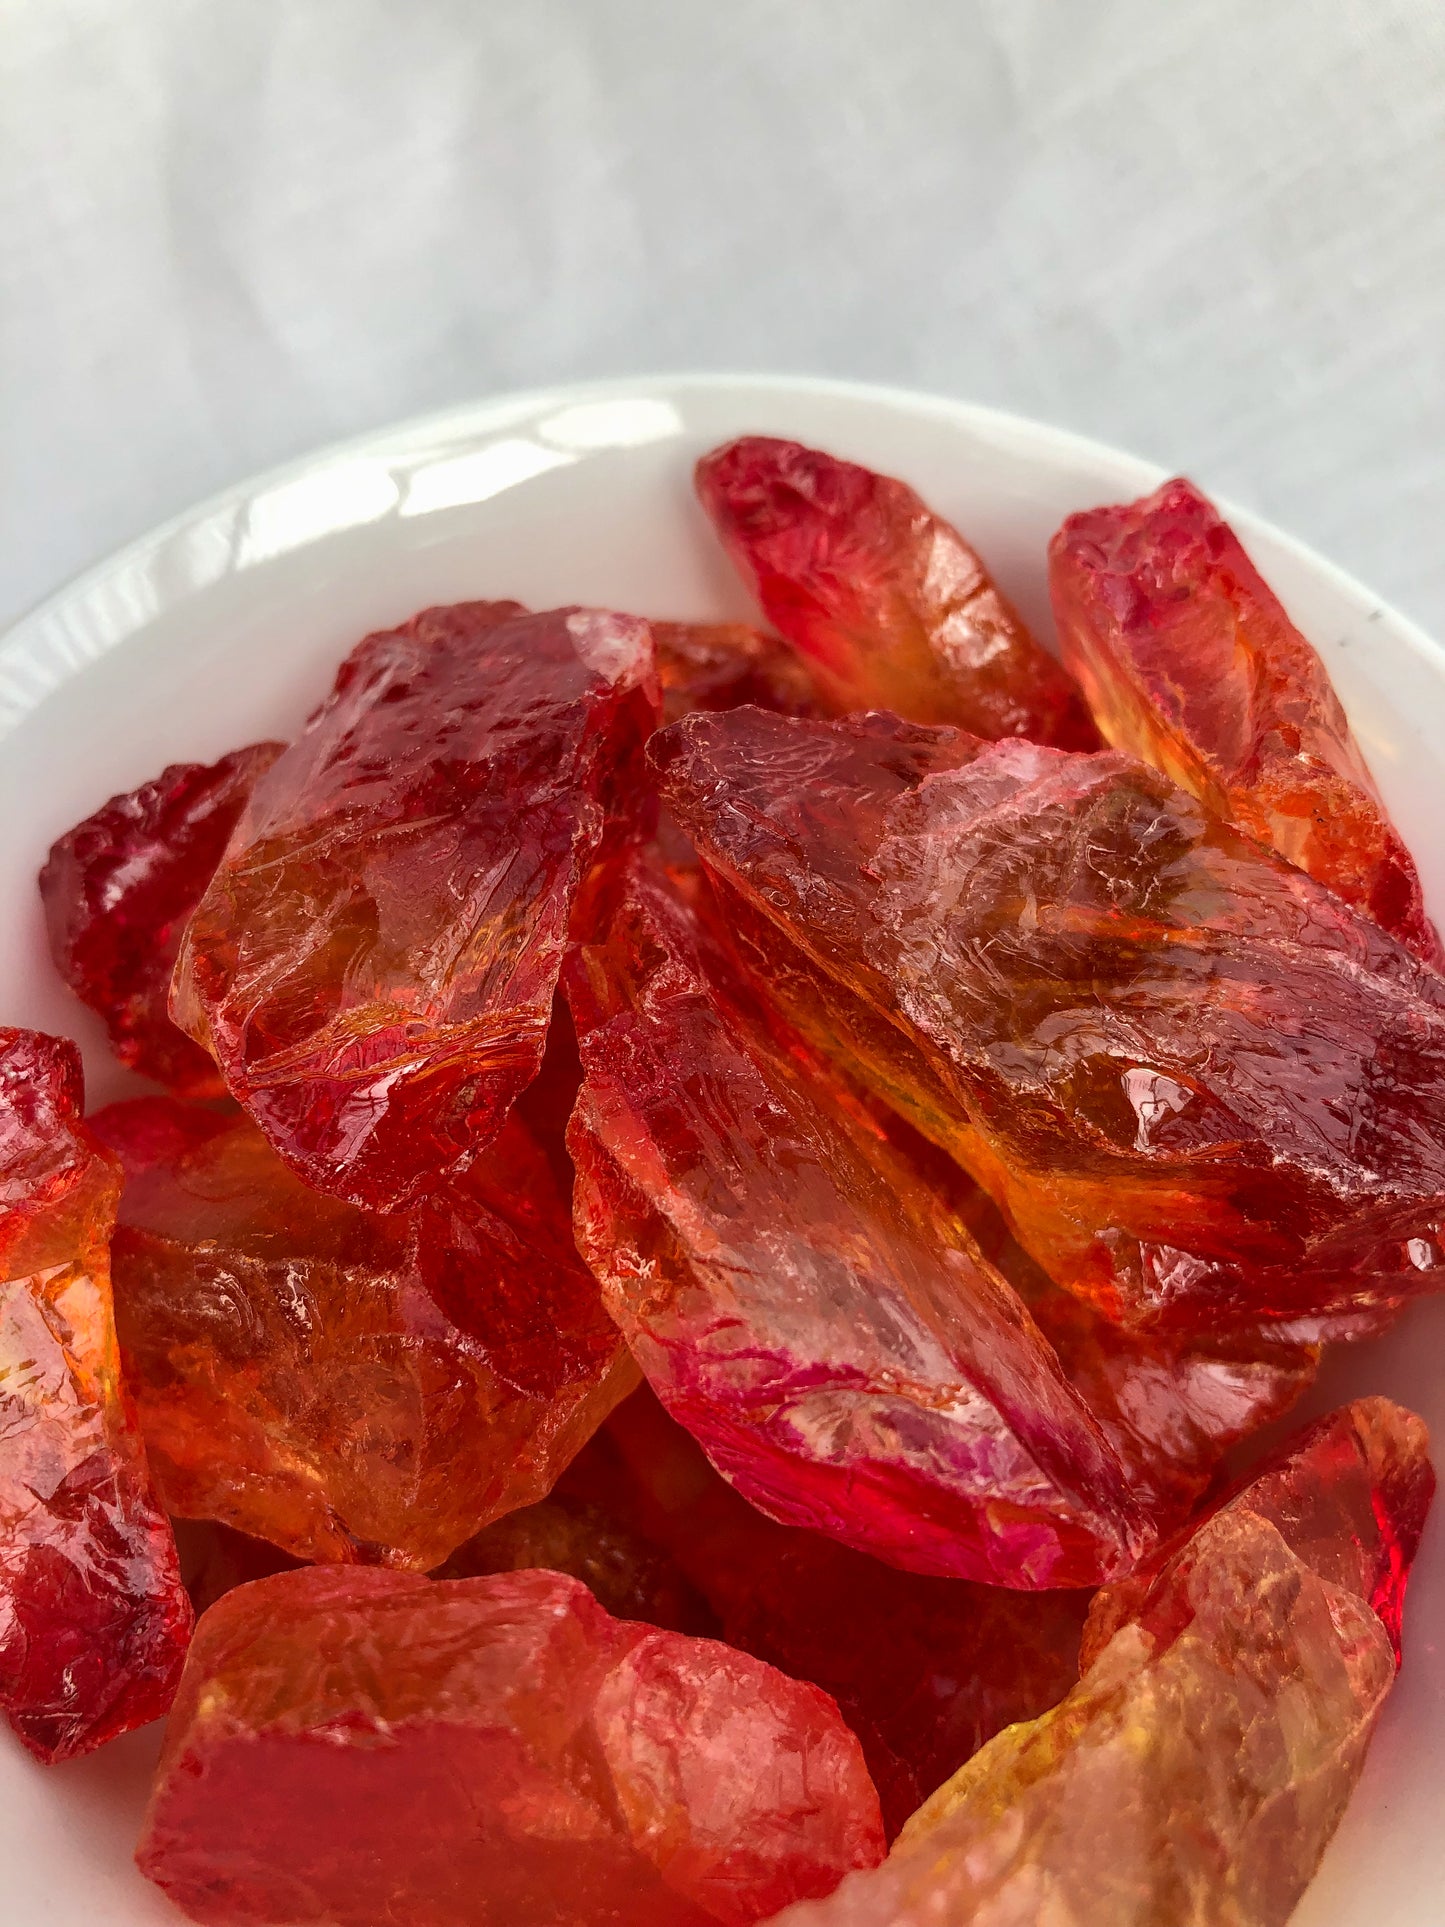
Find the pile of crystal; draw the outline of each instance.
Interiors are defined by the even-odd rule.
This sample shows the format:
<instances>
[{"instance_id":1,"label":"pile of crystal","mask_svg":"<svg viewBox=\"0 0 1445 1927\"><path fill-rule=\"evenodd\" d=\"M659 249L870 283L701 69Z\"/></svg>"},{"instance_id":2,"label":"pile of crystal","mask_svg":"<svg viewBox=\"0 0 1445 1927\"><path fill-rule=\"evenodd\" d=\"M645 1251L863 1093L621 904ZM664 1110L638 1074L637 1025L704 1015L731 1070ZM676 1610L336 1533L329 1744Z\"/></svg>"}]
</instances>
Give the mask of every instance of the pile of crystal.
<instances>
[{"instance_id":1,"label":"pile of crystal","mask_svg":"<svg viewBox=\"0 0 1445 1927\"><path fill-rule=\"evenodd\" d=\"M1049 554L1062 666L957 529L902 482L796 444L752 436L703 458L696 486L768 627L484 602L434 609L360 642L296 740L168 768L58 839L40 881L56 967L151 1088L83 1119L78 1053L59 1039L0 1031L0 1704L34 1753L62 1758L173 1709L139 1862L193 1918L220 1927L607 1927L815 1920L845 1927L1280 1927L1312 1873L1346 1802L1400 1655L1404 1587L1433 1487L1422 1423L1381 1399L1359 1401L1227 1484L1315 1377L1327 1345L1368 1338L1445 1278L1445 980L1417 878L1318 659L1211 506L1188 485L1069 519Z\"/></svg>"}]
</instances>

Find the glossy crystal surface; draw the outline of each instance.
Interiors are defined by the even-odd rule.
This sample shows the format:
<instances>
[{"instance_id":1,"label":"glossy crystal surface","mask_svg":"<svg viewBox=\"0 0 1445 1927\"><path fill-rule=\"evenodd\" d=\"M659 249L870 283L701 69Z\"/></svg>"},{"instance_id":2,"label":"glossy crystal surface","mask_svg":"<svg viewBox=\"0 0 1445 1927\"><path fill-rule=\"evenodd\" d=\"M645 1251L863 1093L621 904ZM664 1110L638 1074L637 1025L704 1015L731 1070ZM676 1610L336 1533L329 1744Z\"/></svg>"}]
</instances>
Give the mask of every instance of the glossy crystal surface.
<instances>
[{"instance_id":1,"label":"glossy crystal surface","mask_svg":"<svg viewBox=\"0 0 1445 1927\"><path fill-rule=\"evenodd\" d=\"M585 1075L568 1141L579 1174L574 1207L579 1246L601 1282L605 1301L659 1397L749 1500L783 1522L811 1527L907 1569L1023 1587L1088 1584L1129 1568L1149 1538L1149 1524L1129 1496L1117 1457L1009 1288L980 1255L967 1231L878 1127L800 1047L785 1052L728 1002L720 962L660 876L637 869L603 944L584 947L565 974Z\"/></svg>"},{"instance_id":2,"label":"glossy crystal surface","mask_svg":"<svg viewBox=\"0 0 1445 1927\"><path fill-rule=\"evenodd\" d=\"M798 649L834 711L885 707L918 722L957 724L985 737L1023 736L1071 747L1093 747L1099 739L1079 692L998 590L977 552L906 484L793 442L755 436L736 441L705 455L695 472L699 497L769 620Z\"/></svg>"},{"instance_id":3,"label":"glossy crystal surface","mask_svg":"<svg viewBox=\"0 0 1445 1927\"><path fill-rule=\"evenodd\" d=\"M1283 1927L1314 1871L1347 1802L1396 1667L1391 1632L1375 1608L1396 1609L1432 1485L1421 1422L1382 1400L1367 1400L1334 1416L1171 1551L1143 1598L1096 1601L1100 1638L1086 1641L1086 1669L1076 1689L1051 1712L999 1735L915 1816L881 1870L849 1879L830 1900L785 1912L788 1927L936 1927L956 1921L984 1927Z\"/></svg>"},{"instance_id":4,"label":"glossy crystal surface","mask_svg":"<svg viewBox=\"0 0 1445 1927\"><path fill-rule=\"evenodd\" d=\"M513 603L473 603L422 612L400 628L367 637L343 663L332 693L257 786L184 941L172 1004L177 1020L214 1054L228 1085L283 1155L312 1184L369 1209L402 1209L461 1175L539 1069L561 956L571 935L584 928L596 870L626 839L647 792L637 759L659 705L648 625L628 617L577 608L530 616Z\"/></svg>"},{"instance_id":5,"label":"glossy crystal surface","mask_svg":"<svg viewBox=\"0 0 1445 1927\"><path fill-rule=\"evenodd\" d=\"M825 1696L717 1643L612 1619L577 1580L537 1571L436 1583L404 1575L307 1569L232 1592L203 1618L174 1712L138 1857L142 1869L197 1921L371 1927L380 1919L424 1927L749 1926L799 1896L827 1894L846 1870L874 1865L883 1852L877 1802L855 1742Z\"/></svg>"},{"instance_id":6,"label":"glossy crystal surface","mask_svg":"<svg viewBox=\"0 0 1445 1927\"><path fill-rule=\"evenodd\" d=\"M636 1375L570 1239L565 1205L544 1155L517 1119L511 1120L453 1197L402 1215L368 1213L305 1187L242 1113L157 1097L111 1106L93 1120L127 1170L113 1257L119 1335L160 1492L173 1514L220 1520L307 1559L376 1561L428 1570L499 1513L537 1501Z\"/></svg>"},{"instance_id":7,"label":"glossy crystal surface","mask_svg":"<svg viewBox=\"0 0 1445 1927\"><path fill-rule=\"evenodd\" d=\"M1108 740L1160 767L1213 810L1276 849L1430 961L1440 962L1440 941L1426 915L1414 862L1390 822L1321 658L1294 624L1220 513L1189 481L1179 478L1133 504L1095 509L1068 518L1050 544L1050 580L1063 657L1081 684Z\"/></svg>"},{"instance_id":8,"label":"glossy crystal surface","mask_svg":"<svg viewBox=\"0 0 1445 1927\"><path fill-rule=\"evenodd\" d=\"M191 1629L191 1607L182 1587L174 1539L151 1487L135 1413L122 1387L111 1304L107 1249L120 1181L116 1165L80 1124L83 1096L79 1053L71 1043L34 1032L0 1028L0 1705L29 1751L46 1762L78 1755L162 1714L170 1703Z\"/></svg>"},{"instance_id":9,"label":"glossy crystal surface","mask_svg":"<svg viewBox=\"0 0 1445 1927\"><path fill-rule=\"evenodd\" d=\"M976 1176L1048 1275L1119 1322L1197 1333L1316 1318L1378 1316L1409 1293L1439 1287L1445 1188L1445 980L1315 881L1207 812L1163 775L1115 752L1085 756L869 718L817 723L745 711L687 718L656 739L665 798L724 887L723 923L749 945L770 996Z\"/></svg>"},{"instance_id":10,"label":"glossy crystal surface","mask_svg":"<svg viewBox=\"0 0 1445 1927\"><path fill-rule=\"evenodd\" d=\"M171 980L184 929L212 878L256 779L281 754L282 744L264 743L241 749L212 764L170 765L153 781L113 798L54 843L39 879L53 960L69 986L105 1021L113 1049L123 1064L174 1088L196 1095L218 1094L224 1086L212 1057L173 1023L168 1012Z\"/></svg>"}]
</instances>

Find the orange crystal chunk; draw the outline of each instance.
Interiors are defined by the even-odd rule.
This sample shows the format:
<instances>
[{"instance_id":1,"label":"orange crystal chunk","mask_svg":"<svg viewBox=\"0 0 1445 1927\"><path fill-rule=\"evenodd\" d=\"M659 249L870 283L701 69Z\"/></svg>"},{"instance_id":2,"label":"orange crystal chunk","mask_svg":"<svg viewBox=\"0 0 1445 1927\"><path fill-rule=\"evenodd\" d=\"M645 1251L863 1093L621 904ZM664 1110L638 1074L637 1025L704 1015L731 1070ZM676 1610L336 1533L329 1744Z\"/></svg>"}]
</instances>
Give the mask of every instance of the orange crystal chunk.
<instances>
[{"instance_id":1,"label":"orange crystal chunk","mask_svg":"<svg viewBox=\"0 0 1445 1927\"><path fill-rule=\"evenodd\" d=\"M229 1088L306 1181L368 1209L401 1210L462 1174L539 1069L562 952L581 921L595 868L629 838L648 789L638 757L660 703L648 625L630 617L573 608L530 616L513 603L474 603L423 612L398 629L367 637L343 663L332 693L256 786L225 856L188 929L177 968L172 1014L217 1060Z\"/></svg>"},{"instance_id":2,"label":"orange crystal chunk","mask_svg":"<svg viewBox=\"0 0 1445 1927\"><path fill-rule=\"evenodd\" d=\"M1321 885L1204 809L1161 774L1115 752L1084 756L902 724L884 715L825 723L745 711L688 717L654 739L665 799L724 889L723 925L746 932L764 988L823 1049L842 1049L856 1072L975 1175L1046 1273L1117 1321L1190 1333L1378 1312L1441 1281L1445 1193L1445 979Z\"/></svg>"},{"instance_id":3,"label":"orange crystal chunk","mask_svg":"<svg viewBox=\"0 0 1445 1927\"><path fill-rule=\"evenodd\" d=\"M1160 767L1213 810L1276 849L1431 962L1441 961L1440 940L1425 914L1419 877L1402 840L1391 825L1325 668L1211 503L1187 480L1175 479L1139 502L1073 515L1050 544L1050 581L1064 660L1081 682L1108 741Z\"/></svg>"},{"instance_id":4,"label":"orange crystal chunk","mask_svg":"<svg viewBox=\"0 0 1445 1927\"><path fill-rule=\"evenodd\" d=\"M1099 739L1080 694L1058 662L1041 647L993 582L980 556L906 484L793 442L754 436L720 447L698 462L698 495L768 618L799 651L832 710L887 708L915 721L957 724L985 737L1024 736L1069 747L1094 747Z\"/></svg>"},{"instance_id":5,"label":"orange crystal chunk","mask_svg":"<svg viewBox=\"0 0 1445 1927\"><path fill-rule=\"evenodd\" d=\"M227 1596L202 1619L171 1722L137 1861L198 1922L370 1927L382 1920L446 1927L549 1927L581 1919L664 1927L747 1927L799 1897L827 1894L846 1871L875 1865L884 1850L876 1798L855 1741L826 1696L722 1645L611 1618L577 1580L537 1571L436 1583L399 1574L308 1569L258 1581Z\"/></svg>"},{"instance_id":6,"label":"orange crystal chunk","mask_svg":"<svg viewBox=\"0 0 1445 1927\"><path fill-rule=\"evenodd\" d=\"M565 976L585 1073L568 1140L578 1174L574 1212L579 1246L601 1282L605 1302L662 1402L699 1440L715 1464L757 1506L782 1522L811 1527L907 1569L1021 1587L1085 1585L1129 1569L1151 1536L1148 1522L1129 1496L1117 1457L1009 1287L982 1258L967 1231L872 1121L801 1049L777 1049L727 998L725 982L688 911L658 877L637 871L602 944L582 947Z\"/></svg>"},{"instance_id":7,"label":"orange crystal chunk","mask_svg":"<svg viewBox=\"0 0 1445 1927\"><path fill-rule=\"evenodd\" d=\"M1380 1708L1396 1675L1393 1624L1433 1485L1421 1422L1384 1400L1364 1400L1323 1422L1172 1550L1145 1593L1096 1600L1079 1685L1054 1711L998 1735L913 1818L881 1869L847 1879L830 1899L785 1911L777 1927L932 1927L965 1920L973 1927L1032 1927L1054 1921L1089 1927L1283 1927L1315 1870L1358 1777Z\"/></svg>"},{"instance_id":8,"label":"orange crystal chunk","mask_svg":"<svg viewBox=\"0 0 1445 1927\"><path fill-rule=\"evenodd\" d=\"M515 1118L472 1167L460 1192L409 1214L370 1214L306 1187L243 1114L158 1097L111 1106L92 1121L127 1171L113 1255L119 1336L161 1497L175 1515L220 1520L307 1559L376 1561L427 1570L494 1517L542 1498L579 1447L637 1376L571 1241L565 1205L544 1155Z\"/></svg>"},{"instance_id":9,"label":"orange crystal chunk","mask_svg":"<svg viewBox=\"0 0 1445 1927\"><path fill-rule=\"evenodd\" d=\"M83 1097L80 1058L73 1044L33 1032L0 1027L0 1705L29 1751L49 1762L83 1753L166 1712L179 1675L192 1620L170 1527L153 1494L135 1415L122 1387L111 1305L107 1245L120 1184L116 1164L80 1125Z\"/></svg>"}]
</instances>

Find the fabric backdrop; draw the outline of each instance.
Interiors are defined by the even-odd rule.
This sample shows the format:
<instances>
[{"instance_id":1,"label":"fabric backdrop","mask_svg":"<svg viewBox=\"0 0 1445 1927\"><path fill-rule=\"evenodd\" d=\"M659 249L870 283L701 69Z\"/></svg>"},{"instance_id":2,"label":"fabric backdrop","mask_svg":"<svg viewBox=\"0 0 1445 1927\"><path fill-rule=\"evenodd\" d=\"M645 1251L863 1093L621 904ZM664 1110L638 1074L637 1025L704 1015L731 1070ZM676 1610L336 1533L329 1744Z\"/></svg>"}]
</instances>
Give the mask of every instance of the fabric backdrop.
<instances>
[{"instance_id":1,"label":"fabric backdrop","mask_svg":"<svg viewBox=\"0 0 1445 1927\"><path fill-rule=\"evenodd\" d=\"M1438 632L1445 623L1445 6L1437 0L327 0L0 0L0 621L109 548L230 479L344 434L466 396L605 373L703 368L822 372L899 382L993 403L1097 435L1191 473L1304 536Z\"/></svg>"}]
</instances>

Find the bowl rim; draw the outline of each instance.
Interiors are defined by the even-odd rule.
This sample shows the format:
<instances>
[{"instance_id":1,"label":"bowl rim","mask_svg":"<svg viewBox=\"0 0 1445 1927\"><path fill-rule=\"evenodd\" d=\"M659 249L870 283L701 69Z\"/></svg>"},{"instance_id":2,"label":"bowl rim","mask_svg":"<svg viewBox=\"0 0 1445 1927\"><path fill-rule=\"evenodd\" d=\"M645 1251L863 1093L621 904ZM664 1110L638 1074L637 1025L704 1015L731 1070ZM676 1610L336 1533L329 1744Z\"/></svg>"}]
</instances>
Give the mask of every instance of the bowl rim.
<instances>
[{"instance_id":1,"label":"bowl rim","mask_svg":"<svg viewBox=\"0 0 1445 1927\"><path fill-rule=\"evenodd\" d=\"M1082 464L1117 473L1120 487L1140 494L1156 488L1172 473L1166 466L1102 440L1005 409L905 386L822 375L768 372L688 370L599 377L483 395L389 421L310 448L275 465L247 474L142 531L73 574L0 626L0 675L28 665L29 634L157 548L207 520L336 461L401 453L408 444L445 432L479 434L501 430L540 412L641 395L659 399L708 393L804 394L881 407L1009 442L1017 452L1071 456ZM1246 537L1261 534L1346 599L1368 607L1371 619L1386 622L1409 648L1445 677L1445 644L1349 572L1295 535L1225 496L1206 491L1227 520Z\"/></svg>"}]
</instances>

